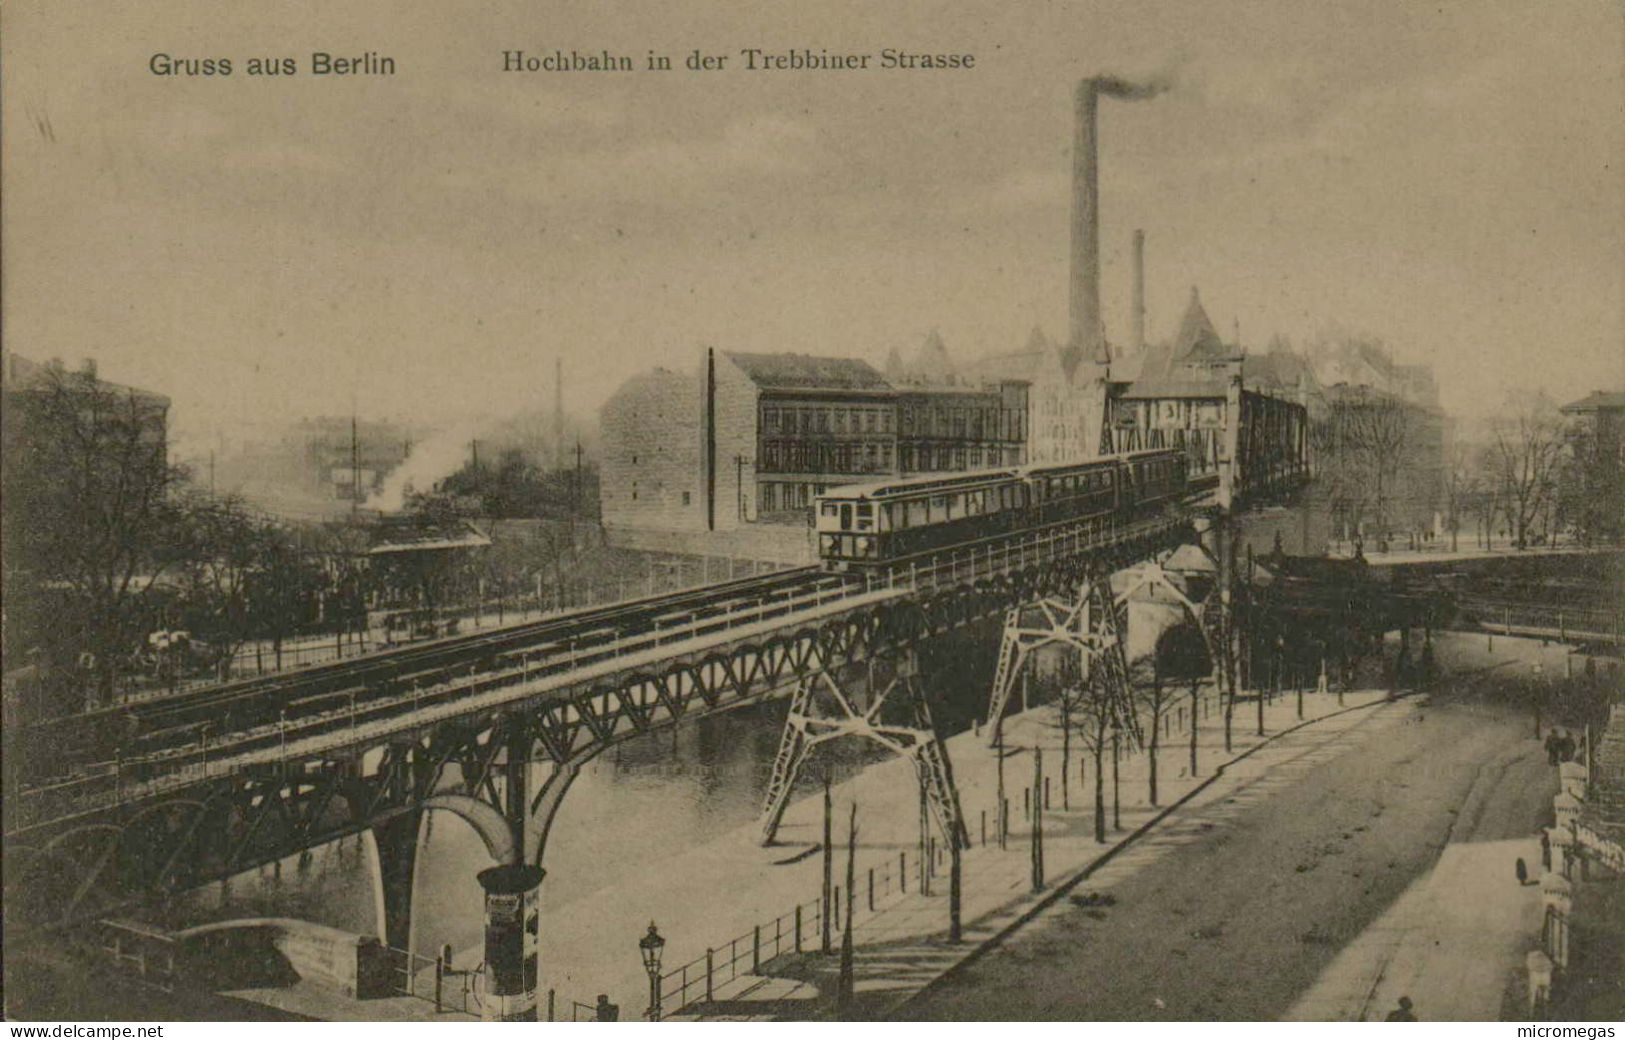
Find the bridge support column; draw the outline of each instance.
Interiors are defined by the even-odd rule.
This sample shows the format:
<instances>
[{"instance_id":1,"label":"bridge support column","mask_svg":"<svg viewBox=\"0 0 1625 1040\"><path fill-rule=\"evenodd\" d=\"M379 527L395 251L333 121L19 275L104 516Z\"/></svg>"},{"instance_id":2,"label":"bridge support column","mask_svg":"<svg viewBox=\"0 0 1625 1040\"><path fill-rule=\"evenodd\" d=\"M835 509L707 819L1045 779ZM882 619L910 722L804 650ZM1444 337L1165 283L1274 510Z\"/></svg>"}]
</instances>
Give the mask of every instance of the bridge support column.
<instances>
[{"instance_id":1,"label":"bridge support column","mask_svg":"<svg viewBox=\"0 0 1625 1040\"><path fill-rule=\"evenodd\" d=\"M853 691L861 685L868 698L868 707L860 709L849 692L827 669L804 676L794 693L763 808L763 845L772 844L800 773L810 752L817 746L845 736L864 737L912 760L930 811L945 840L970 846L946 749L937 736L929 707L911 659L893 666L893 674L882 681L875 661L867 665L867 677L861 684L853 682ZM864 673L854 670L854 679Z\"/></svg>"},{"instance_id":2,"label":"bridge support column","mask_svg":"<svg viewBox=\"0 0 1625 1040\"><path fill-rule=\"evenodd\" d=\"M1107 568L1098 566L1082 582L1074 599L1046 597L1008 611L988 711L991 745L1002 744L1002 723L1010 695L1034 652L1050 647L1066 648L1079 654L1081 678L1096 676L1104 680L1114 696L1127 705L1131 696L1124 645L1125 626L1117 611L1132 594L1149 585L1165 583L1194 614L1194 607L1172 583L1157 561L1152 561L1123 594L1114 596Z\"/></svg>"},{"instance_id":3,"label":"bridge support column","mask_svg":"<svg viewBox=\"0 0 1625 1040\"><path fill-rule=\"evenodd\" d=\"M371 828L371 835L376 854L376 866L378 927L386 946L395 950L410 951L413 935L412 911L416 862L423 810L412 810L395 815Z\"/></svg>"}]
</instances>

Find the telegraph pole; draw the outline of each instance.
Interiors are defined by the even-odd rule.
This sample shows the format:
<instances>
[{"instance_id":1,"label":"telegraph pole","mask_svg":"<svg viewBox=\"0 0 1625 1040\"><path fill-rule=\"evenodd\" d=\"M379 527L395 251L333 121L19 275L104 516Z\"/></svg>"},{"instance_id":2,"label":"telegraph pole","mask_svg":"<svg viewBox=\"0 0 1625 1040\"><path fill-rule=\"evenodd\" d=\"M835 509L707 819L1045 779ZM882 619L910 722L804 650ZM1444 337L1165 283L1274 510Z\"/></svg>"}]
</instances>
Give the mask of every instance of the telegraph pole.
<instances>
[{"instance_id":1,"label":"telegraph pole","mask_svg":"<svg viewBox=\"0 0 1625 1040\"><path fill-rule=\"evenodd\" d=\"M830 774L827 768L824 775L823 824L823 894L821 902L821 947L824 954L831 952L833 919L832 899L834 890L833 877L832 812L831 779Z\"/></svg>"},{"instance_id":2,"label":"telegraph pole","mask_svg":"<svg viewBox=\"0 0 1625 1040\"><path fill-rule=\"evenodd\" d=\"M574 447L575 462L572 511L574 517L580 518L582 510L583 492L583 473L582 462L583 450L578 437Z\"/></svg>"},{"instance_id":3,"label":"telegraph pole","mask_svg":"<svg viewBox=\"0 0 1625 1040\"><path fill-rule=\"evenodd\" d=\"M358 509L361 496L361 491L359 483L358 426L358 422L356 414L353 409L352 413L350 447L350 457L352 474L352 501L351 510L352 514Z\"/></svg>"},{"instance_id":4,"label":"telegraph pole","mask_svg":"<svg viewBox=\"0 0 1625 1040\"><path fill-rule=\"evenodd\" d=\"M1044 871L1042 820L1043 803L1041 794L1042 788L1042 747L1035 744L1033 749L1034 761L1031 830L1031 887L1034 892L1043 891L1045 870Z\"/></svg>"},{"instance_id":5,"label":"telegraph pole","mask_svg":"<svg viewBox=\"0 0 1625 1040\"><path fill-rule=\"evenodd\" d=\"M846 896L842 942L840 954L839 977L837 996L838 1007L843 1017L850 1012L852 1000L855 994L854 975L854 949L853 916L856 890L855 881L855 853L858 833L857 822L857 807L855 801L850 808L848 850L846 869Z\"/></svg>"}]
</instances>

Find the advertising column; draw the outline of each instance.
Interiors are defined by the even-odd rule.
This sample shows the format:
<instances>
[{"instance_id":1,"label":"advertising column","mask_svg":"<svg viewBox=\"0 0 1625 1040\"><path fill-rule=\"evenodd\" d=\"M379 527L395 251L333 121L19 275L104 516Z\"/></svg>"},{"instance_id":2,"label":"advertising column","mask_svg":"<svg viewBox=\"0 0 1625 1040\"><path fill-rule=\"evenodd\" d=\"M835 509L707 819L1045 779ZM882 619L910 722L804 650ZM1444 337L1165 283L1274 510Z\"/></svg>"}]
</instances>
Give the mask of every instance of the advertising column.
<instances>
[{"instance_id":1,"label":"advertising column","mask_svg":"<svg viewBox=\"0 0 1625 1040\"><path fill-rule=\"evenodd\" d=\"M489 868L480 872L477 877L485 892L485 956L487 976L483 1018L489 1021L536 1021L539 931L539 888L545 873L540 867L511 864Z\"/></svg>"}]
</instances>

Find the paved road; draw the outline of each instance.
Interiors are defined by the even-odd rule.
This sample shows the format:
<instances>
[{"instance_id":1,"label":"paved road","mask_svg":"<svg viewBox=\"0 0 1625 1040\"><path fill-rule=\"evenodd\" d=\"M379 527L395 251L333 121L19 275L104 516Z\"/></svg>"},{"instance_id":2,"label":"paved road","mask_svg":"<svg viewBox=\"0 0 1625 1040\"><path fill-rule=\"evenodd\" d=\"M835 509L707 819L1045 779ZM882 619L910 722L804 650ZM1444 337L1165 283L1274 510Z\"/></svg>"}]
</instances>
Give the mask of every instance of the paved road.
<instances>
[{"instance_id":1,"label":"paved road","mask_svg":"<svg viewBox=\"0 0 1625 1040\"><path fill-rule=\"evenodd\" d=\"M1461 853L1473 844L1527 839L1547 816L1555 781L1525 716L1494 704L1440 701L1376 714L1334 748L1307 755L1291 778L1274 771L1259 787L1170 820L1169 837L1183 846L1140 871L1093 879L1009 940L909 1005L904 1013L923 1019L1273 1020L1297 1010L1312 1017L1376 1017L1387 1012L1388 989L1404 984L1423 1018L1436 1018L1425 985L1442 985L1439 965L1483 956L1482 943L1452 954L1443 944L1473 934L1470 915L1451 930L1415 926L1415 916L1399 918L1406 942L1382 944L1366 934L1411 887L1439 870L1464 887L1458 905L1529 897L1514 881L1512 851L1492 844L1490 861ZM1499 1018L1505 972L1493 962L1449 1000L1450 1014L1465 1013L1464 1002L1480 1001L1476 1019ZM1505 934L1489 945L1516 964L1524 946L1504 951ZM1091 891L1111 896L1113 905L1081 905ZM1436 938L1441 942L1435 952L1417 949ZM1338 957L1358 947L1364 955Z\"/></svg>"}]
</instances>

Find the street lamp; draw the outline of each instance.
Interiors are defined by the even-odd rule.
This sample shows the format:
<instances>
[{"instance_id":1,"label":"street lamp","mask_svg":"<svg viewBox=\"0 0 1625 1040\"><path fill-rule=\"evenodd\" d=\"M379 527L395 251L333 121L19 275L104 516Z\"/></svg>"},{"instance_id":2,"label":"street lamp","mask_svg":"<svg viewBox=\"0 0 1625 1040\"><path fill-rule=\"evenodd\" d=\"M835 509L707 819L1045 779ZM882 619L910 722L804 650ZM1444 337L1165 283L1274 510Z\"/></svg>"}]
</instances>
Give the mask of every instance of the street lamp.
<instances>
[{"instance_id":1,"label":"street lamp","mask_svg":"<svg viewBox=\"0 0 1625 1040\"><path fill-rule=\"evenodd\" d=\"M643 963L650 980L650 997L647 1015L651 1022L659 1021L661 1016L660 974L661 960L665 939L658 933L655 923L651 921L646 935L639 941L639 945Z\"/></svg>"}]
</instances>

